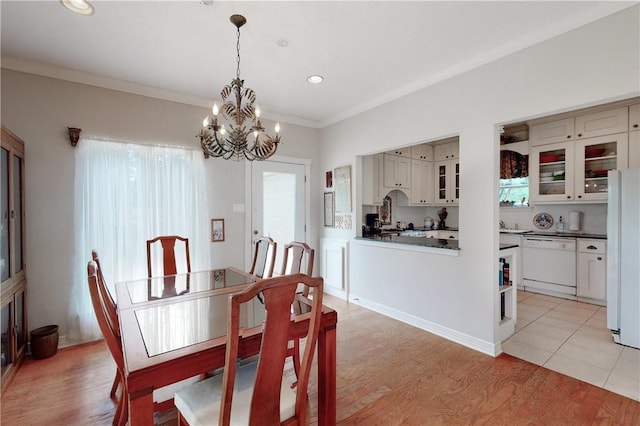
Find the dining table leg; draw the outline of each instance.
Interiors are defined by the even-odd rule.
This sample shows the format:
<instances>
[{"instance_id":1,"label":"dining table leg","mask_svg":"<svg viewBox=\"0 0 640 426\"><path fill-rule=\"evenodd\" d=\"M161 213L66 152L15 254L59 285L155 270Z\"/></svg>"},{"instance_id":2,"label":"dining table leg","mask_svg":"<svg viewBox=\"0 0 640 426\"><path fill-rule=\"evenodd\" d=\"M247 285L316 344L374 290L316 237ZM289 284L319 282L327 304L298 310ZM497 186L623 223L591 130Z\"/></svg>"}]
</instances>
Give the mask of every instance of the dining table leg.
<instances>
[{"instance_id":1,"label":"dining table leg","mask_svg":"<svg viewBox=\"0 0 640 426\"><path fill-rule=\"evenodd\" d=\"M129 426L153 426L153 392L149 392L135 395L129 394Z\"/></svg>"},{"instance_id":2,"label":"dining table leg","mask_svg":"<svg viewBox=\"0 0 640 426\"><path fill-rule=\"evenodd\" d=\"M336 365L336 325L325 328L321 328L318 338L318 424L324 426L330 426L335 425L337 420L336 407L336 376L337 372Z\"/></svg>"}]
</instances>

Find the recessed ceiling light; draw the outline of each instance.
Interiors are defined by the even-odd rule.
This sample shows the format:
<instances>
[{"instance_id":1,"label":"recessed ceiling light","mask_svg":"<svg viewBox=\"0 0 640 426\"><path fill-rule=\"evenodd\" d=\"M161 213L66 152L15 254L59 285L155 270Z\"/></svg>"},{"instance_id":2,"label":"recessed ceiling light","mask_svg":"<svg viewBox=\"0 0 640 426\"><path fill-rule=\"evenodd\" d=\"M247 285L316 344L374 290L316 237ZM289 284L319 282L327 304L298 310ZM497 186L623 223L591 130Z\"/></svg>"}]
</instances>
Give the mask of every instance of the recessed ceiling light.
<instances>
[{"instance_id":1,"label":"recessed ceiling light","mask_svg":"<svg viewBox=\"0 0 640 426\"><path fill-rule=\"evenodd\" d=\"M320 75L312 75L306 78L309 83L315 84L318 84L322 82L324 79L325 78Z\"/></svg>"},{"instance_id":2,"label":"recessed ceiling light","mask_svg":"<svg viewBox=\"0 0 640 426\"><path fill-rule=\"evenodd\" d=\"M94 12L93 6L85 0L61 0L61 3L68 9L78 14L85 15L92 15Z\"/></svg>"},{"instance_id":3,"label":"recessed ceiling light","mask_svg":"<svg viewBox=\"0 0 640 426\"><path fill-rule=\"evenodd\" d=\"M276 41L276 44L280 47L287 47L289 43L288 42L288 41L284 39L280 39Z\"/></svg>"}]
</instances>

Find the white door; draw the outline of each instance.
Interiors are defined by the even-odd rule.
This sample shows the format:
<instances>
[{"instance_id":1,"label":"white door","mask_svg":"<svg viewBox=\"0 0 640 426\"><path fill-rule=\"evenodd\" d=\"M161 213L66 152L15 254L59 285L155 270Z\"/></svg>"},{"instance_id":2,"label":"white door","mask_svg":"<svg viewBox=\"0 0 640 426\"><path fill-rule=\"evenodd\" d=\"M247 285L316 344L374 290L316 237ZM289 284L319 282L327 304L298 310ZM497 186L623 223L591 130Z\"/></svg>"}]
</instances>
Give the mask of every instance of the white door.
<instances>
[{"instance_id":1,"label":"white door","mask_svg":"<svg viewBox=\"0 0 640 426\"><path fill-rule=\"evenodd\" d=\"M305 175L306 165L302 163L298 163L271 161L256 161L251 163L251 249L248 254L251 259L253 244L258 237L265 236L271 237L278 244L274 272L280 272L284 245L292 241L307 242L306 228L307 210L307 204Z\"/></svg>"}]
</instances>

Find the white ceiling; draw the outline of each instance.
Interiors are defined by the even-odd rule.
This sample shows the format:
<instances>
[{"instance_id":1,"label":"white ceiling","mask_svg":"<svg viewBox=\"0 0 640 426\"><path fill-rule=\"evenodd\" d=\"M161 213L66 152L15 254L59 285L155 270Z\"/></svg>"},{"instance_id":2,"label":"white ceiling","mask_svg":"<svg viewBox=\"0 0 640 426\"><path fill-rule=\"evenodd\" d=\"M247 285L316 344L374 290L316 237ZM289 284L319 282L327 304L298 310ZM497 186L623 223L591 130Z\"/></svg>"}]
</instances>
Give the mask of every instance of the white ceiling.
<instances>
[{"instance_id":1,"label":"white ceiling","mask_svg":"<svg viewBox=\"0 0 640 426\"><path fill-rule=\"evenodd\" d=\"M56 1L4 1L0 2L2 67L14 69L198 105L209 106L218 98L220 90L234 78L236 69L235 28L228 20L233 13L243 14L248 21L241 31L241 76L254 91L266 117L316 127L330 124L631 6L639 2L555 2L547 1L486 2L376 1L274 2L214 1L210 6L194 1L92 1L96 12L90 17L73 14ZM305 78L312 74L324 75L325 83L311 86ZM288 47L278 47L277 40L288 41Z\"/></svg>"}]
</instances>

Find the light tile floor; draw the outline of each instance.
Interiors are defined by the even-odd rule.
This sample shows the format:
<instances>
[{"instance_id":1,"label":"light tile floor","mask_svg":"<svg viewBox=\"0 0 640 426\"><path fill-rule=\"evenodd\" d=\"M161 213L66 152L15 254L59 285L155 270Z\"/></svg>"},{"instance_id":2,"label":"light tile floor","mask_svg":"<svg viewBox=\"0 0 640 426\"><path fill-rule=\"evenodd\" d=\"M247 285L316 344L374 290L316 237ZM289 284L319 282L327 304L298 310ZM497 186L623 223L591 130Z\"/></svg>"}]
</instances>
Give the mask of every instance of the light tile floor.
<instances>
[{"instance_id":1,"label":"light tile floor","mask_svg":"<svg viewBox=\"0 0 640 426\"><path fill-rule=\"evenodd\" d=\"M606 307L573 301L518 290L518 299L516 333L502 344L502 348L505 353L631 398L640 401L640 350L616 344L606 326Z\"/></svg>"}]
</instances>

